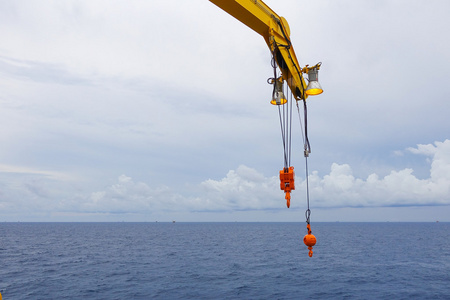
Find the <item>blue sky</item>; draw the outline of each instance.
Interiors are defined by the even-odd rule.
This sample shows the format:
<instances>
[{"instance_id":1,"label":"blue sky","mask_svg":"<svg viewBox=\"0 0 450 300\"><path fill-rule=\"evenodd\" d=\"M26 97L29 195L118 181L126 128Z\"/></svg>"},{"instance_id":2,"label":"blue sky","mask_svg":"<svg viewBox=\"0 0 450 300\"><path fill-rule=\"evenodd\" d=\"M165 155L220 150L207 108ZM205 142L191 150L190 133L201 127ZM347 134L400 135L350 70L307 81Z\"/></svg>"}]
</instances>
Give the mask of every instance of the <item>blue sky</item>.
<instances>
[{"instance_id":1,"label":"blue sky","mask_svg":"<svg viewBox=\"0 0 450 300\"><path fill-rule=\"evenodd\" d=\"M296 172L296 190L292 193L291 208L287 209L276 175L284 165L277 109L269 104L272 87L265 82L272 74L269 50L261 37L208 1L49 1L32 2L19 0L0 3L0 186L0 221L303 221L306 207L304 162L300 128L293 129L293 162ZM445 34L450 30L449 1L286 1L265 2L289 22L292 42L301 65L323 62L319 77L325 93L308 100L309 134L312 150L309 160L312 221L450 221L450 106L449 97L450 43Z\"/></svg>"}]
</instances>

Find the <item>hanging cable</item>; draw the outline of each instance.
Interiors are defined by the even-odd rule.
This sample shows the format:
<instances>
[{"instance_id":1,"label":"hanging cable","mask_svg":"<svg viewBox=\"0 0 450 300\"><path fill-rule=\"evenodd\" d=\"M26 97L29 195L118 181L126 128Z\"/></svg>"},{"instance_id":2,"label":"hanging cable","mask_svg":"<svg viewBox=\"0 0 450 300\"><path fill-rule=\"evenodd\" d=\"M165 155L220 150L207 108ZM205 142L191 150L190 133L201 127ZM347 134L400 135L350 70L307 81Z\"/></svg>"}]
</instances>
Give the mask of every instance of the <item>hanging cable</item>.
<instances>
[{"instance_id":1,"label":"hanging cable","mask_svg":"<svg viewBox=\"0 0 450 300\"><path fill-rule=\"evenodd\" d=\"M303 100L304 106L304 123L305 127L304 146L305 154L306 158L311 152L311 149L308 136L307 118L307 109L306 100ZM307 154L306 152L307 150Z\"/></svg>"},{"instance_id":2,"label":"hanging cable","mask_svg":"<svg viewBox=\"0 0 450 300\"><path fill-rule=\"evenodd\" d=\"M281 109L279 105L278 107L280 123L282 138L283 147L284 159L284 167L286 168L288 165L288 159L286 151L287 145L286 146L285 135L285 131L284 126L285 128L284 107L283 109L283 113L281 113Z\"/></svg>"},{"instance_id":3,"label":"hanging cable","mask_svg":"<svg viewBox=\"0 0 450 300\"><path fill-rule=\"evenodd\" d=\"M286 138L287 135L286 130L286 121L285 110L284 105L276 105L278 106L281 133L282 137L283 148L284 158L284 166L286 169L289 165L288 166L289 161L287 149L288 149L289 145L287 145ZM274 78L269 78L268 81L269 83L273 84L273 87L272 98L273 100L276 96L276 90L278 82L277 83L278 79L276 69L277 68L276 63L275 55L275 51L276 50L272 51L272 56L271 63L273 70L274 74ZM283 108L279 107L283 106Z\"/></svg>"},{"instance_id":4,"label":"hanging cable","mask_svg":"<svg viewBox=\"0 0 450 300\"><path fill-rule=\"evenodd\" d=\"M310 212L309 190L309 181L308 160L308 155L310 152L310 146L309 141L307 135L307 120L306 103L304 106L305 128L306 129L303 129L303 125L301 119L300 113L300 109L297 100L297 103L296 103L299 120L302 136L303 143L304 145L305 167L306 172L305 176L306 180L306 189L307 209L305 215L307 224L310 224L310 217L311 211Z\"/></svg>"},{"instance_id":5,"label":"hanging cable","mask_svg":"<svg viewBox=\"0 0 450 300\"><path fill-rule=\"evenodd\" d=\"M274 86L272 94L272 99L271 103L278 106L278 111L280 123L280 127L283 146L284 166L279 175L280 177L280 187L285 193L286 204L289 209L290 205L290 194L292 190L295 190L295 177L294 168L290 166L291 162L292 134L292 118L293 104L292 106L293 97L291 93L289 93L288 86L284 92L283 77L281 76L277 77L276 64L281 62L280 68L284 69L285 67L281 57L279 61L280 53L276 45L272 51L272 64L274 77L268 79L268 83L273 84Z\"/></svg>"},{"instance_id":6,"label":"hanging cable","mask_svg":"<svg viewBox=\"0 0 450 300\"><path fill-rule=\"evenodd\" d=\"M311 212L310 209L309 190L309 182L308 161L308 157L305 157L305 161L306 177L306 191L307 205L307 209L305 213L306 221L306 222L309 226L310 222L310 216Z\"/></svg>"},{"instance_id":7,"label":"hanging cable","mask_svg":"<svg viewBox=\"0 0 450 300\"><path fill-rule=\"evenodd\" d=\"M311 151L311 149L308 137L307 116L307 108L306 101L307 100L303 99L304 109L304 147L305 167L305 171L306 191L307 205L307 209L305 212L306 223L307 223L309 227L310 221L310 217L311 213L310 208L309 185L309 179L308 160L309 154Z\"/></svg>"},{"instance_id":8,"label":"hanging cable","mask_svg":"<svg viewBox=\"0 0 450 300\"><path fill-rule=\"evenodd\" d=\"M289 161L289 167L291 164L291 154L292 136L292 118L293 104L292 104L294 100L293 99L292 93L289 93L288 91L288 87L286 87L286 91L288 92L288 98L290 94L290 100L289 115L290 113L289 120L289 155L288 153Z\"/></svg>"},{"instance_id":9,"label":"hanging cable","mask_svg":"<svg viewBox=\"0 0 450 300\"><path fill-rule=\"evenodd\" d=\"M310 222L310 218L311 212L310 208L309 187L309 179L308 160L309 154L311 151L310 145L308 137L307 116L307 112L306 97L303 93L304 115L304 136L302 130L302 134L304 145L305 169L306 192L307 204L307 208L305 212L305 216L307 225L307 234L305 235L303 240L305 245L308 246L309 252L309 257L313 257L313 247L316 243L316 237L312 234ZM300 110L297 102L297 108L300 120ZM305 91L305 88L302 82L303 91Z\"/></svg>"},{"instance_id":10,"label":"hanging cable","mask_svg":"<svg viewBox=\"0 0 450 300\"><path fill-rule=\"evenodd\" d=\"M306 99L303 99L304 107L304 136L302 131L302 136L304 144L305 169L306 192L307 208L305 212L305 216L307 225L307 234L305 235L303 240L305 245L308 247L309 253L308 252L309 257L313 257L313 246L317 243L316 237L312 234L310 222L310 218L311 212L310 208L309 185L309 181L308 158L310 151L311 153L310 145L308 137L307 124L307 112ZM299 117L300 123L301 125L300 110L297 102L297 109Z\"/></svg>"},{"instance_id":11,"label":"hanging cable","mask_svg":"<svg viewBox=\"0 0 450 300\"><path fill-rule=\"evenodd\" d=\"M309 188L309 179L308 162L308 158L309 154L311 151L310 145L308 137L307 124L307 109L306 102L307 101L303 100L304 106L304 119L305 131L304 152L305 159L306 179L306 189L307 205L307 209L305 213L306 221L309 226L310 222L310 215L311 213L310 209Z\"/></svg>"}]
</instances>

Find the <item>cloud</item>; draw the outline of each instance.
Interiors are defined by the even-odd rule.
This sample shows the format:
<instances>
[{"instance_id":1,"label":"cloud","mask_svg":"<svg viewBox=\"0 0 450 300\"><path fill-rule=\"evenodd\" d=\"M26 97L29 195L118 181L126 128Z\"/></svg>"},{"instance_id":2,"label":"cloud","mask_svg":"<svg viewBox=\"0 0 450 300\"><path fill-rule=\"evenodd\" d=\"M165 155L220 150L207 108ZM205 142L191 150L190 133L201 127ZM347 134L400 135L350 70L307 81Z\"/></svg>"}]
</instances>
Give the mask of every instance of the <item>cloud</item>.
<instances>
[{"instance_id":1,"label":"cloud","mask_svg":"<svg viewBox=\"0 0 450 300\"><path fill-rule=\"evenodd\" d=\"M87 80L81 77L76 77L60 66L36 61L22 60L12 58L0 55L0 71L11 78L16 78L25 80L29 80L37 82L50 83L77 84L91 84Z\"/></svg>"},{"instance_id":2,"label":"cloud","mask_svg":"<svg viewBox=\"0 0 450 300\"><path fill-rule=\"evenodd\" d=\"M356 178L352 173L351 165L333 163L329 174L320 177L317 171L312 172L309 178L311 204L316 207L371 207L433 205L450 205L450 140L433 144L419 145L415 148L407 148L411 153L430 156L431 160L430 177L426 179L418 179L413 173L413 169L407 168L400 170L392 170L388 175L381 177L374 173L369 175L366 179ZM209 199L218 199L222 202L229 203L231 207L243 209L266 209L280 207L279 200L284 198L278 187L278 179L274 177L267 178L250 168L242 166L235 171L230 171L225 178L218 181L208 180L201 184L209 191L203 196ZM293 203L303 202L305 197L306 189L306 181L296 176L297 189L293 194Z\"/></svg>"},{"instance_id":3,"label":"cloud","mask_svg":"<svg viewBox=\"0 0 450 300\"><path fill-rule=\"evenodd\" d=\"M431 158L430 178L424 179L419 179L413 174L414 170L409 167L398 171L393 170L387 175L381 178L375 173L371 174L365 179L357 178L353 176L351 167L347 164L332 164L330 173L322 178L319 177L317 172L313 172L310 179L311 194L315 201L315 205L321 207L361 207L435 205L450 205L450 139L443 142L437 142L433 144L423 145L419 144L416 148L409 147L407 151L419 155L425 155Z\"/></svg>"},{"instance_id":4,"label":"cloud","mask_svg":"<svg viewBox=\"0 0 450 300\"><path fill-rule=\"evenodd\" d=\"M276 208L278 204L275 200L277 183L274 178L266 178L255 170L245 166L240 166L235 170L229 171L225 178L218 181L209 179L201 183L194 188L194 196L183 195L174 191L171 187L166 186L150 187L147 183L134 181L131 177L124 175L119 176L116 183L103 190L91 193L88 197L75 199L80 203L79 209L84 212L123 213L136 213L173 212L178 211L191 212L253 210ZM266 197L271 193L273 197Z\"/></svg>"},{"instance_id":5,"label":"cloud","mask_svg":"<svg viewBox=\"0 0 450 300\"><path fill-rule=\"evenodd\" d=\"M215 203L215 205L225 210L246 210L273 209L277 208L278 204L276 200L279 188L279 184L276 177L266 178L254 169L241 165L235 170L230 170L224 178L220 180L214 180L210 179L201 183L202 192L201 198L206 200L207 203ZM209 210L206 205L204 210Z\"/></svg>"},{"instance_id":6,"label":"cloud","mask_svg":"<svg viewBox=\"0 0 450 300\"><path fill-rule=\"evenodd\" d=\"M116 183L101 191L97 191L81 201L79 209L85 212L133 213L143 212L150 213L157 211L213 212L272 210L277 210L284 207L284 194L279 188L279 182L277 176L267 177L250 167L242 165L235 170L231 170L220 180L209 179L202 182L194 188L194 196L189 196L174 192L171 187L163 186L152 188L147 184L142 182L135 182L132 178L125 175L119 176ZM354 178L350 165L333 163L329 174L320 177L317 171L312 172L309 178L311 205L316 208L367 207L417 206L450 205L450 140L406 149L414 154L430 156L432 161L430 171L431 176L426 179L419 179L414 176L412 169L393 170L387 175L381 178L375 173L369 175L366 179ZM293 192L292 209L304 208L305 202L306 182L304 178L296 177L297 185L297 190Z\"/></svg>"},{"instance_id":7,"label":"cloud","mask_svg":"<svg viewBox=\"0 0 450 300\"><path fill-rule=\"evenodd\" d=\"M253 168L241 164L236 170L231 170L220 180L211 179L205 180L184 190L173 186L160 185L154 186L149 182L136 181L125 175L120 175L115 183L87 194L82 191L76 191L63 181L62 177L57 178L52 172L5 166L1 166L2 176L15 172L23 179L4 183L0 187L0 205L3 213L23 211L33 213L106 214L114 215L123 214L160 215L166 213L192 213L254 211L279 211L285 208L284 194L279 188L278 176L267 177ZM313 171L309 177L311 208L381 207L450 205L450 139L432 144L419 144L415 147L410 147L405 150L415 155L422 155L430 158L430 177L425 179L418 179L411 168L393 170L383 178L374 173L364 179L355 177L349 164L333 163L328 174L321 177L317 171ZM296 190L292 193L291 210L305 209L306 179L296 176ZM69 188L68 192L62 192L60 188Z\"/></svg>"},{"instance_id":8,"label":"cloud","mask_svg":"<svg viewBox=\"0 0 450 300\"><path fill-rule=\"evenodd\" d=\"M73 179L71 176L65 173L61 172L52 171L33 168L20 166L10 165L0 164L0 173L10 173L23 174L40 175L51 178L52 179L64 180L68 180Z\"/></svg>"}]
</instances>

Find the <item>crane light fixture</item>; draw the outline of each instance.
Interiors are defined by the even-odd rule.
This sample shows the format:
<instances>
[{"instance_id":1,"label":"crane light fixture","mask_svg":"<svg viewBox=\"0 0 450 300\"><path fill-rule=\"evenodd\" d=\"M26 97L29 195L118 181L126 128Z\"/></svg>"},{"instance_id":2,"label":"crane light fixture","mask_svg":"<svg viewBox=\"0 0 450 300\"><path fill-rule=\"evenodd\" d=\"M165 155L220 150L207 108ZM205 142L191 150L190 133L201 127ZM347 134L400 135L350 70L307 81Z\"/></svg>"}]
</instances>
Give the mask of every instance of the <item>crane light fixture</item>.
<instances>
[{"instance_id":1,"label":"crane light fixture","mask_svg":"<svg viewBox=\"0 0 450 300\"><path fill-rule=\"evenodd\" d=\"M319 94L323 93L323 89L318 81L318 71L320 67L321 63L320 63L315 66L307 69L308 79L309 82L305 92L308 96L320 95Z\"/></svg>"},{"instance_id":2,"label":"crane light fixture","mask_svg":"<svg viewBox=\"0 0 450 300\"><path fill-rule=\"evenodd\" d=\"M285 96L283 92L283 82L281 77L275 80L274 81L275 86L274 90L273 99L271 100L271 104L276 105L282 105L286 103L287 101Z\"/></svg>"}]
</instances>

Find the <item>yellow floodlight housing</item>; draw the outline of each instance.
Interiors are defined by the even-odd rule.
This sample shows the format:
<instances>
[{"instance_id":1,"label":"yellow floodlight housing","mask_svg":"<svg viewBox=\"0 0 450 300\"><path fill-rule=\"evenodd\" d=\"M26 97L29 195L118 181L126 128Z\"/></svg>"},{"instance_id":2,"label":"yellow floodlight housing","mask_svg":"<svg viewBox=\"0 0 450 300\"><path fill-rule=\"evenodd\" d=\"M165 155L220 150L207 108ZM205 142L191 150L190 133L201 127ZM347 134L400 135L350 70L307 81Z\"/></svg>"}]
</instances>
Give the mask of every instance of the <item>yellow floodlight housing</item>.
<instances>
[{"instance_id":1,"label":"yellow floodlight housing","mask_svg":"<svg viewBox=\"0 0 450 300\"><path fill-rule=\"evenodd\" d=\"M321 63L319 63L313 67L309 68L307 65L303 70L303 72L308 74L308 80L309 82L307 87L305 91L305 93L309 96L319 95L319 94L323 93L323 90L318 80L318 71L320 68Z\"/></svg>"}]
</instances>

